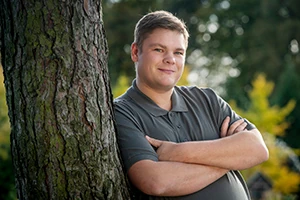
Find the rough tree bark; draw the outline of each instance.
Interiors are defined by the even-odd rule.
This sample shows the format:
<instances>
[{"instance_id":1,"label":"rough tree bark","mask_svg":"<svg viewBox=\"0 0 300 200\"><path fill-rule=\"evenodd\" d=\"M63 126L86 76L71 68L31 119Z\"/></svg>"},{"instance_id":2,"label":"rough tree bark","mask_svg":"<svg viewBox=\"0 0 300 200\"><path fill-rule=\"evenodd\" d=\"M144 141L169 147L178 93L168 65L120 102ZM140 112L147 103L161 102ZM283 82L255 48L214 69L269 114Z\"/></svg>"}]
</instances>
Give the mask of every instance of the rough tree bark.
<instances>
[{"instance_id":1,"label":"rough tree bark","mask_svg":"<svg viewBox=\"0 0 300 200\"><path fill-rule=\"evenodd\" d=\"M16 183L19 199L129 199L127 186L119 159L115 137L115 129L113 121L112 99L107 67L108 49L105 36L102 18L101 0L1 0L0 16L1 30L1 51L10 121L12 130L11 135L12 154L15 169Z\"/></svg>"}]
</instances>

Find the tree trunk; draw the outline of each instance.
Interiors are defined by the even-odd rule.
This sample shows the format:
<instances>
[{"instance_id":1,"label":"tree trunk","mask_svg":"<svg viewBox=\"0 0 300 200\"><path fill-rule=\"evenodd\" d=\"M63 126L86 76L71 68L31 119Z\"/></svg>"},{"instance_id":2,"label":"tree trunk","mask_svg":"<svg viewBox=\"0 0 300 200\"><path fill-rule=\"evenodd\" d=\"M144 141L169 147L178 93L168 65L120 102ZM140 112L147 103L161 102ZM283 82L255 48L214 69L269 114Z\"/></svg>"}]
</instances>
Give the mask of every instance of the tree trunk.
<instances>
[{"instance_id":1,"label":"tree trunk","mask_svg":"<svg viewBox=\"0 0 300 200\"><path fill-rule=\"evenodd\" d=\"M127 182L123 174L116 143L112 104L112 99L107 66L108 49L103 26L101 1L93 0L21 0L1 0L0 16L1 24L1 51L11 128L11 146L16 179L16 185L19 199L129 199Z\"/></svg>"}]
</instances>

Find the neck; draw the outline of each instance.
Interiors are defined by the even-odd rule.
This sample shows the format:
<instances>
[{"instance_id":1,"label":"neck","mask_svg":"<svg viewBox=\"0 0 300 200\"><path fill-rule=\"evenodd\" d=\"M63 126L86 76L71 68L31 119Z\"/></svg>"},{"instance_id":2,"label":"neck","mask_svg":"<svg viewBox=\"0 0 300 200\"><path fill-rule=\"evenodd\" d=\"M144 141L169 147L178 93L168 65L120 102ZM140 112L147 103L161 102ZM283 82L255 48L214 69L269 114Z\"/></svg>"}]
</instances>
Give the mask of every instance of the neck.
<instances>
[{"instance_id":1,"label":"neck","mask_svg":"<svg viewBox=\"0 0 300 200\"><path fill-rule=\"evenodd\" d=\"M156 90L152 88L146 86L140 85L137 82L137 86L139 89L141 91L153 101L161 108L170 111L172 107L171 97L173 92L173 88L172 88L169 90L163 91L165 90Z\"/></svg>"}]
</instances>

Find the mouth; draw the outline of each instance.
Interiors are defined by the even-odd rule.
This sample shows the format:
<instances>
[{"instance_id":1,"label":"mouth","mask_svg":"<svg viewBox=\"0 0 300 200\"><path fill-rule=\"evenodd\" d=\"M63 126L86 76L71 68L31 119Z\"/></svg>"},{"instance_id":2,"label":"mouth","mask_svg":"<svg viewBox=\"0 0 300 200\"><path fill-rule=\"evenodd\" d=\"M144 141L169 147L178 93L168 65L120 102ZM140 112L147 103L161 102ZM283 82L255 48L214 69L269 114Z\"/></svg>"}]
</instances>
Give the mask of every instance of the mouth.
<instances>
[{"instance_id":1,"label":"mouth","mask_svg":"<svg viewBox=\"0 0 300 200\"><path fill-rule=\"evenodd\" d=\"M158 70L164 73L170 74L176 72L174 70L168 69L161 69L161 68Z\"/></svg>"}]
</instances>

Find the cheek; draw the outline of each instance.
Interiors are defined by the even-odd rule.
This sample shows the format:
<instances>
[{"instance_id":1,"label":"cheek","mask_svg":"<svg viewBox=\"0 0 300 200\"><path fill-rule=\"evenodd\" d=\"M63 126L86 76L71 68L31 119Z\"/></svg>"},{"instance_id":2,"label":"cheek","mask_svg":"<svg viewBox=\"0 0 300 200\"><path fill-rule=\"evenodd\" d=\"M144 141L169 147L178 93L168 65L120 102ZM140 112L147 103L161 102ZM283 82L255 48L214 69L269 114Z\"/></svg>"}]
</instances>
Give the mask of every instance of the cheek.
<instances>
[{"instance_id":1,"label":"cheek","mask_svg":"<svg viewBox=\"0 0 300 200\"><path fill-rule=\"evenodd\" d=\"M143 76L147 75L148 73L149 75L149 70L152 70L150 69L149 68L148 66L144 64L142 66L141 64L136 66L138 67L136 68L139 74Z\"/></svg>"},{"instance_id":2,"label":"cheek","mask_svg":"<svg viewBox=\"0 0 300 200\"><path fill-rule=\"evenodd\" d=\"M179 74L181 77L184 71L184 67L185 67L183 63L182 66L181 64L178 70L179 70Z\"/></svg>"},{"instance_id":3,"label":"cheek","mask_svg":"<svg viewBox=\"0 0 300 200\"><path fill-rule=\"evenodd\" d=\"M177 63L179 69L183 71L185 65L183 64L185 64L184 61L185 60L178 60Z\"/></svg>"},{"instance_id":4,"label":"cheek","mask_svg":"<svg viewBox=\"0 0 300 200\"><path fill-rule=\"evenodd\" d=\"M185 58L183 57L178 57L176 60L176 61L178 64L179 65L184 65L185 61Z\"/></svg>"}]
</instances>

